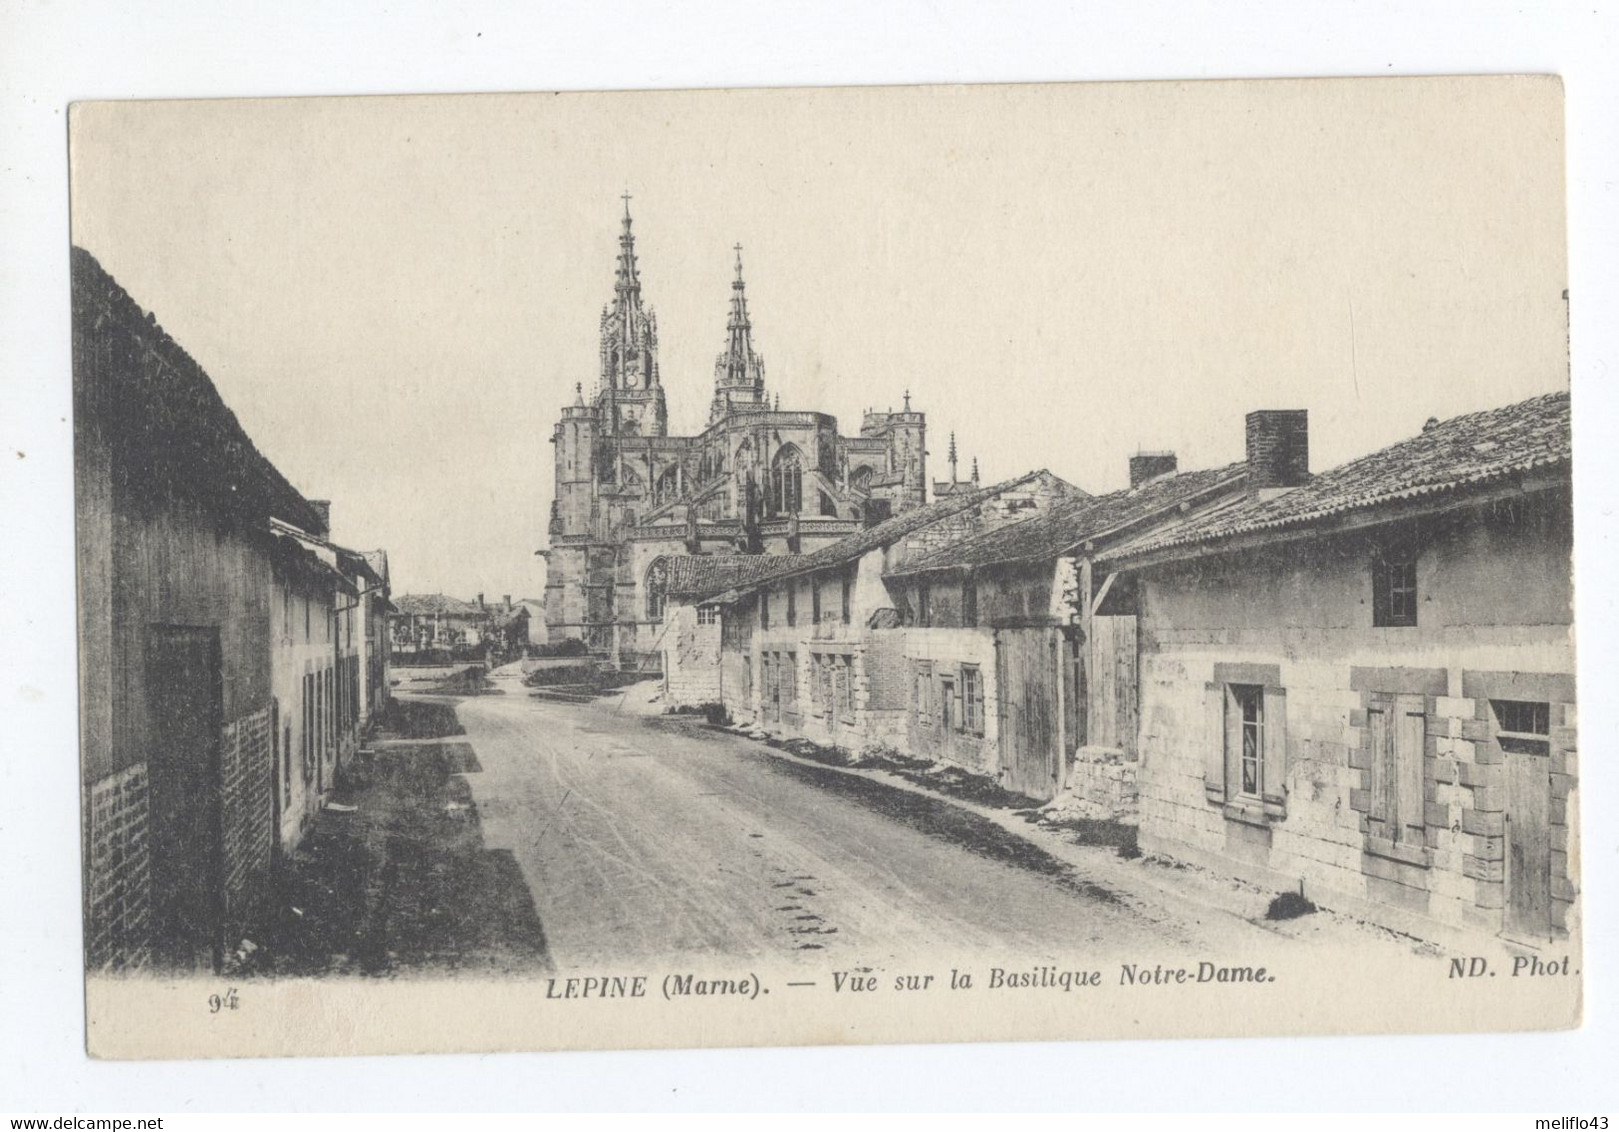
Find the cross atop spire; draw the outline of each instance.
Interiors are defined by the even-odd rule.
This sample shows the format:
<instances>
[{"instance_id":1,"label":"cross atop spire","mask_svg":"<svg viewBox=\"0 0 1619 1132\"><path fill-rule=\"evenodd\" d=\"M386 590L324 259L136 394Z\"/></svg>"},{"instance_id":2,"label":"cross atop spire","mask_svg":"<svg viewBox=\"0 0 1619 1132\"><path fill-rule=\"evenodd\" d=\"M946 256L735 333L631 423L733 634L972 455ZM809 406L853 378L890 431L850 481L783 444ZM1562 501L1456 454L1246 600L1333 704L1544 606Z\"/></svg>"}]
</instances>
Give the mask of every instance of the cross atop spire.
<instances>
[{"instance_id":1,"label":"cross atop spire","mask_svg":"<svg viewBox=\"0 0 1619 1132\"><path fill-rule=\"evenodd\" d=\"M633 197L627 189L621 194L621 198L624 202L625 217L629 219L629 202Z\"/></svg>"},{"instance_id":2,"label":"cross atop spire","mask_svg":"<svg viewBox=\"0 0 1619 1132\"><path fill-rule=\"evenodd\" d=\"M764 391L763 360L754 352L751 337L751 321L747 309L742 258L742 246L739 242L733 245L735 256L735 276L731 285L732 294L727 322L725 350L717 357L715 375L715 394L711 409L711 422L719 420L737 406L770 407Z\"/></svg>"}]
</instances>

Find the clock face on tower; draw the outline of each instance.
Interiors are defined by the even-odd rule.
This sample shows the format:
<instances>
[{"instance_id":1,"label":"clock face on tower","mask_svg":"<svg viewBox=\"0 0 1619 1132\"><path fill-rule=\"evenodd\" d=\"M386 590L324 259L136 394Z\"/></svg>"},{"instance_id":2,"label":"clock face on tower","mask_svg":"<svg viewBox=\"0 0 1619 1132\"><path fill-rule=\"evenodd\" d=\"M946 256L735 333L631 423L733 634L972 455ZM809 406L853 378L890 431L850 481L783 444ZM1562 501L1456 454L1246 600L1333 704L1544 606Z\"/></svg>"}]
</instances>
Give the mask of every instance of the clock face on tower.
<instances>
[{"instance_id":1,"label":"clock face on tower","mask_svg":"<svg viewBox=\"0 0 1619 1132\"><path fill-rule=\"evenodd\" d=\"M635 372L631 371L625 374L625 384L626 388L633 389L638 386L638 376Z\"/></svg>"}]
</instances>

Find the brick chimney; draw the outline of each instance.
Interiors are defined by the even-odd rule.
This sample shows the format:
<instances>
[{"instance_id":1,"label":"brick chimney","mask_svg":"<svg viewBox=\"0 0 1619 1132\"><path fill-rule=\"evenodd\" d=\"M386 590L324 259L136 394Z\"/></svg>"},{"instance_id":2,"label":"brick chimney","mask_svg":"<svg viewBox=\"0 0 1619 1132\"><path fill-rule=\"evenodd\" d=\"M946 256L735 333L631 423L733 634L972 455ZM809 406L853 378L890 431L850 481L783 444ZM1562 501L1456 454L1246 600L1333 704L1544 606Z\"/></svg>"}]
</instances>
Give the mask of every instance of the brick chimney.
<instances>
[{"instance_id":1,"label":"brick chimney","mask_svg":"<svg viewBox=\"0 0 1619 1132\"><path fill-rule=\"evenodd\" d=\"M1148 480L1167 474L1175 473L1178 468L1176 455L1172 452L1139 452L1129 458L1129 481L1131 487L1135 487Z\"/></svg>"},{"instance_id":2,"label":"brick chimney","mask_svg":"<svg viewBox=\"0 0 1619 1132\"><path fill-rule=\"evenodd\" d=\"M320 529L312 533L324 536L330 534L330 517L331 501L323 499L309 499L308 503L318 516Z\"/></svg>"},{"instance_id":3,"label":"brick chimney","mask_svg":"<svg viewBox=\"0 0 1619 1132\"><path fill-rule=\"evenodd\" d=\"M1299 486L1309 480L1308 429L1308 410L1263 410L1249 413L1246 418L1246 448L1249 487L1257 489L1287 488Z\"/></svg>"},{"instance_id":4,"label":"brick chimney","mask_svg":"<svg viewBox=\"0 0 1619 1132\"><path fill-rule=\"evenodd\" d=\"M485 608L485 596L483 592L479 592L476 596L477 604L480 610Z\"/></svg>"},{"instance_id":5,"label":"brick chimney","mask_svg":"<svg viewBox=\"0 0 1619 1132\"><path fill-rule=\"evenodd\" d=\"M512 607L512 601L511 596L508 594L503 596L503 604L505 609L509 611Z\"/></svg>"}]
</instances>

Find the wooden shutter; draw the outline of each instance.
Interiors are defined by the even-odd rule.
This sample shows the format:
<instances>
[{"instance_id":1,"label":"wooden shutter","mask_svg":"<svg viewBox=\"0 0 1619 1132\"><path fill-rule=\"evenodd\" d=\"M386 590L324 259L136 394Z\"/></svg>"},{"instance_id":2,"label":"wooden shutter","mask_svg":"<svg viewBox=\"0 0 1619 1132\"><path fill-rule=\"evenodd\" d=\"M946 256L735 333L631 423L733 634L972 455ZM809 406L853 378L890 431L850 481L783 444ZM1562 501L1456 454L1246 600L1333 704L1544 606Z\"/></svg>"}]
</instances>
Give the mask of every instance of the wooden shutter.
<instances>
[{"instance_id":1,"label":"wooden shutter","mask_svg":"<svg viewBox=\"0 0 1619 1132\"><path fill-rule=\"evenodd\" d=\"M1227 798L1226 767L1226 716L1225 703L1226 691L1223 684L1211 682L1205 685L1205 727L1203 736L1205 789L1208 800L1223 803Z\"/></svg>"},{"instance_id":2,"label":"wooden shutter","mask_svg":"<svg viewBox=\"0 0 1619 1132\"><path fill-rule=\"evenodd\" d=\"M1374 696L1368 708L1368 727L1371 737L1371 760L1370 775L1371 793L1367 822L1368 835L1393 839L1393 829L1384 825L1393 811L1393 769L1396 756L1394 739L1395 731L1391 719L1393 705L1383 698Z\"/></svg>"},{"instance_id":3,"label":"wooden shutter","mask_svg":"<svg viewBox=\"0 0 1619 1132\"><path fill-rule=\"evenodd\" d=\"M1278 687L1266 686L1263 691L1264 735L1262 794L1267 813L1273 816L1285 816L1286 808L1287 722L1286 689Z\"/></svg>"},{"instance_id":4,"label":"wooden shutter","mask_svg":"<svg viewBox=\"0 0 1619 1132\"><path fill-rule=\"evenodd\" d=\"M1395 839L1415 846L1425 846L1426 842L1423 788L1424 770L1424 747L1426 724L1426 705L1423 696L1401 695L1396 702L1397 714L1396 811Z\"/></svg>"}]
</instances>

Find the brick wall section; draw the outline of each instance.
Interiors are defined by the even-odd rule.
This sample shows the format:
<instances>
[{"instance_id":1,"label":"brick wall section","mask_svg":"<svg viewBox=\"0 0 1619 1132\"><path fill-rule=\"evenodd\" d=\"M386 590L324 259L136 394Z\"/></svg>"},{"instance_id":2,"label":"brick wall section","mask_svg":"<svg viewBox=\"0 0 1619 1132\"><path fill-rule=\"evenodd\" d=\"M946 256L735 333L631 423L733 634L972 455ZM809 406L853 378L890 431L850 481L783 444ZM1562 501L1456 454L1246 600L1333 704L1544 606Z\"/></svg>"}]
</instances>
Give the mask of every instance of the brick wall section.
<instances>
[{"instance_id":1,"label":"brick wall section","mask_svg":"<svg viewBox=\"0 0 1619 1132\"><path fill-rule=\"evenodd\" d=\"M222 867L225 889L227 938L242 925L254 903L262 897L271 865L273 812L272 779L273 764L269 726L269 712L267 707L226 725L221 735Z\"/></svg>"},{"instance_id":2,"label":"brick wall section","mask_svg":"<svg viewBox=\"0 0 1619 1132\"><path fill-rule=\"evenodd\" d=\"M152 913L149 844L149 804L147 764L137 763L88 785L86 792L86 957L89 970L141 968L150 962Z\"/></svg>"},{"instance_id":3,"label":"brick wall section","mask_svg":"<svg viewBox=\"0 0 1619 1132\"><path fill-rule=\"evenodd\" d=\"M1306 410L1270 410L1248 413L1246 420L1246 455L1249 471L1249 484L1257 489L1300 485L1309 478L1308 463L1308 419Z\"/></svg>"}]
</instances>

